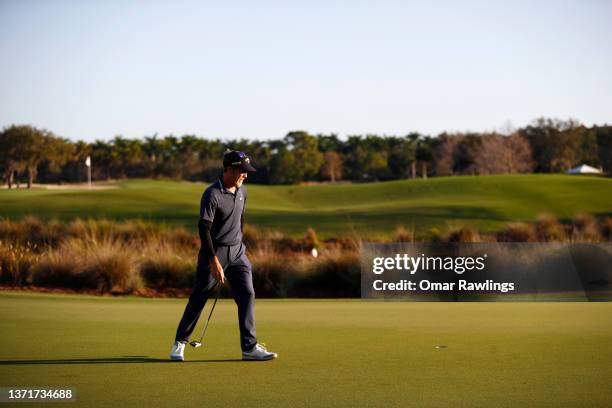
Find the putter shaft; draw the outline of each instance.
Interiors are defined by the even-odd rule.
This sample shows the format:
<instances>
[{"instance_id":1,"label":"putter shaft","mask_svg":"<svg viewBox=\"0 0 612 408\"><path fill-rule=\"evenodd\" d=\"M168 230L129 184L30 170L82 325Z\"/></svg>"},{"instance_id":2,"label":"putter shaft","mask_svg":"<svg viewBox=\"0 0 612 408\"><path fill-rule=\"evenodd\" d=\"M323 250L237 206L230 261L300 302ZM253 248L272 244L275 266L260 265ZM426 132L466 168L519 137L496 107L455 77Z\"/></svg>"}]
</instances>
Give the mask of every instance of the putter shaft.
<instances>
[{"instance_id":1,"label":"putter shaft","mask_svg":"<svg viewBox=\"0 0 612 408\"><path fill-rule=\"evenodd\" d=\"M212 307L201 335L199 341L197 342L194 341L190 342L190 345L195 348L199 347L202 345L202 341L210 321L216 305L217 303L220 291L221 290L217 289L216 296Z\"/></svg>"}]
</instances>

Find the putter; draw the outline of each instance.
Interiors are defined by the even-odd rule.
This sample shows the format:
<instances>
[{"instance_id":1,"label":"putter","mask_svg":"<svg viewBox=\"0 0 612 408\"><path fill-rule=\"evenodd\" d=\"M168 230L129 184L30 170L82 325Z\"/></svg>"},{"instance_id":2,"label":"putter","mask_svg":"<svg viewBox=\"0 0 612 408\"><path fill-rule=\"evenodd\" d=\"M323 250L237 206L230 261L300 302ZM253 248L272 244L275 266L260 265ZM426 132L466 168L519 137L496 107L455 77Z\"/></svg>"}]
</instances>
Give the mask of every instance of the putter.
<instances>
[{"instance_id":1,"label":"putter","mask_svg":"<svg viewBox=\"0 0 612 408\"><path fill-rule=\"evenodd\" d=\"M192 341L189 343L192 347L197 348L202 346L202 341L210 321L211 317L216 306L220 291L221 290L217 288L216 295L213 305L210 312L206 323L201 334L199 341ZM219 285L220 284L215 285L218 287Z\"/></svg>"}]
</instances>

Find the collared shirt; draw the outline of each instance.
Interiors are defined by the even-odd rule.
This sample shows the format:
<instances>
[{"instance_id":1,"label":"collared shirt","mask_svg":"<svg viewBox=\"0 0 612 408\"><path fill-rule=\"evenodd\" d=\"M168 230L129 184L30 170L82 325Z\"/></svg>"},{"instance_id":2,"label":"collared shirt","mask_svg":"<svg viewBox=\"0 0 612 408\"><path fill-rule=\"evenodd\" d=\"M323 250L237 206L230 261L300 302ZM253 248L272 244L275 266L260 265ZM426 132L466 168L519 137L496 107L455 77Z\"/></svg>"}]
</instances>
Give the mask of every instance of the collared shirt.
<instances>
[{"instance_id":1,"label":"collared shirt","mask_svg":"<svg viewBox=\"0 0 612 408\"><path fill-rule=\"evenodd\" d=\"M245 187L237 187L234 193L225 188L220 178L219 180L208 187L202 195L200 209L200 217L206 221L211 222L211 236L215 245L239 245L242 241L242 222L247 196L247 192Z\"/></svg>"}]
</instances>

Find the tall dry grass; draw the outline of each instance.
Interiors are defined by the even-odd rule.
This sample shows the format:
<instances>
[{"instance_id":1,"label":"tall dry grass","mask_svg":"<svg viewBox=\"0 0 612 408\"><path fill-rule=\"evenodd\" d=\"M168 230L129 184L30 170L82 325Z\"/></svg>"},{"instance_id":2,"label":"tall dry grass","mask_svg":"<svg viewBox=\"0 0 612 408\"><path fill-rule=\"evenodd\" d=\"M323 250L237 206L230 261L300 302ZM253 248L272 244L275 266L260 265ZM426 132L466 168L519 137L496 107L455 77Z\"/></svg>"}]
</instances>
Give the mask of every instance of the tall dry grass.
<instances>
[{"instance_id":1,"label":"tall dry grass","mask_svg":"<svg viewBox=\"0 0 612 408\"><path fill-rule=\"evenodd\" d=\"M568 240L566 232L564 227L558 220L557 218L550 214L545 213L538 216L535 225L535 230L537 235L537 239L542 242L565 242Z\"/></svg>"},{"instance_id":2,"label":"tall dry grass","mask_svg":"<svg viewBox=\"0 0 612 408\"><path fill-rule=\"evenodd\" d=\"M177 247L163 240L157 242L149 243L142 248L139 257L139 265L140 273L147 286L159 289L170 287L177 288L184 288L193 286L195 279L196 262L197 254L193 251L188 251L183 247Z\"/></svg>"},{"instance_id":3,"label":"tall dry grass","mask_svg":"<svg viewBox=\"0 0 612 408\"><path fill-rule=\"evenodd\" d=\"M293 285L288 288L288 296L295 297L336 298L359 297L361 292L360 281L361 267L359 253L355 252L333 249L322 252L318 258L305 258L298 266L298 273Z\"/></svg>"},{"instance_id":4,"label":"tall dry grass","mask_svg":"<svg viewBox=\"0 0 612 408\"><path fill-rule=\"evenodd\" d=\"M5 218L0 218L0 240L16 244L24 244L28 243L49 247L54 247L71 238L100 242L105 241L119 241L124 243L165 241L173 244L186 246L199 245L199 240L196 234L188 232L184 227L170 227L140 220L117 221L105 219L83 219L77 218L71 221L63 223L56 219L52 219L44 222L33 216L26 216L17 221Z\"/></svg>"},{"instance_id":5,"label":"tall dry grass","mask_svg":"<svg viewBox=\"0 0 612 408\"><path fill-rule=\"evenodd\" d=\"M199 239L195 232L181 228L171 228L138 221L85 220L79 219L64 223L54 220L45 223L31 216L18 221L0 219L0 283L6 285L31 285L93 290L118 293L139 293L147 289L190 288L195 278ZM291 238L277 231L263 230L247 225L244 238L253 268L255 290L260 297L359 297L360 272L359 257L361 241L357 236L320 240L314 229L309 229L302 238ZM505 242L609 242L612 238L612 219L608 217L600 220L588 215L578 215L570 222L562 223L551 215L543 214L533 223L511 223L504 230L493 233L484 233L470 226L451 226L445 230L431 229L422 242L446 242L455 243L500 241ZM399 227L393 233L393 241L417 242L415 231ZM310 254L311 248L318 248L319 255L316 259Z\"/></svg>"},{"instance_id":6,"label":"tall dry grass","mask_svg":"<svg viewBox=\"0 0 612 408\"><path fill-rule=\"evenodd\" d=\"M588 214L579 214L572 220L572 234L571 232L572 241L577 242L602 242L602 235L597 220L592 216Z\"/></svg>"},{"instance_id":7,"label":"tall dry grass","mask_svg":"<svg viewBox=\"0 0 612 408\"><path fill-rule=\"evenodd\" d=\"M603 241L610 242L612 242L612 217L605 217L601 222L601 227L602 237Z\"/></svg>"},{"instance_id":8,"label":"tall dry grass","mask_svg":"<svg viewBox=\"0 0 612 408\"><path fill-rule=\"evenodd\" d=\"M500 242L537 242L538 240L535 225L522 222L514 222L509 224L508 224L507 228L499 233L497 236L497 240Z\"/></svg>"},{"instance_id":9,"label":"tall dry grass","mask_svg":"<svg viewBox=\"0 0 612 408\"><path fill-rule=\"evenodd\" d=\"M137 254L131 246L116 240L82 240L72 238L62 243L58 248L54 248L44 253L39 261L33 268L33 284L40 286L50 286L59 287L95 289L101 292L110 292L133 293L142 288L143 284L140 273Z\"/></svg>"},{"instance_id":10,"label":"tall dry grass","mask_svg":"<svg viewBox=\"0 0 612 408\"><path fill-rule=\"evenodd\" d=\"M478 243L483 241L481 235L474 227L468 226L450 226L447 231L442 238L442 242L453 243Z\"/></svg>"},{"instance_id":11,"label":"tall dry grass","mask_svg":"<svg viewBox=\"0 0 612 408\"><path fill-rule=\"evenodd\" d=\"M394 232L393 236L393 240L396 242L414 242L415 238L415 233L414 229L408 229L401 225L399 226L398 226Z\"/></svg>"},{"instance_id":12,"label":"tall dry grass","mask_svg":"<svg viewBox=\"0 0 612 408\"><path fill-rule=\"evenodd\" d=\"M254 268L254 285L259 296L268 297L306 297L333 298L356 297L360 296L360 266L359 253L332 247L328 249L322 249L317 258L304 254L295 254L289 257L264 248L260 248L249 255Z\"/></svg>"},{"instance_id":13,"label":"tall dry grass","mask_svg":"<svg viewBox=\"0 0 612 408\"><path fill-rule=\"evenodd\" d=\"M248 254L250 260L253 266L253 282L258 296L269 297L284 297L288 296L289 289L294 286L297 275L299 261L303 255L297 253L290 256L275 249L273 242L267 241L262 241L254 250L250 250Z\"/></svg>"},{"instance_id":14,"label":"tall dry grass","mask_svg":"<svg viewBox=\"0 0 612 408\"><path fill-rule=\"evenodd\" d=\"M40 256L37 252L37 244L32 244L28 242L25 245L12 243L0 240L0 283L14 285L28 285L32 283L32 267L37 263Z\"/></svg>"}]
</instances>

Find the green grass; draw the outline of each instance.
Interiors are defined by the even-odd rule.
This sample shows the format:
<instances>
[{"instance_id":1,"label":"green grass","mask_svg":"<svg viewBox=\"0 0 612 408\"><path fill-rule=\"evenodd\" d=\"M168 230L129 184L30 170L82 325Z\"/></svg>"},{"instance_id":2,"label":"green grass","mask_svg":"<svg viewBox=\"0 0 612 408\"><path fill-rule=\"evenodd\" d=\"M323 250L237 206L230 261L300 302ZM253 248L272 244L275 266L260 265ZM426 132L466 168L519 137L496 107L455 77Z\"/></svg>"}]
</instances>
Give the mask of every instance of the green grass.
<instances>
[{"instance_id":1,"label":"green grass","mask_svg":"<svg viewBox=\"0 0 612 408\"><path fill-rule=\"evenodd\" d=\"M427 303L340 301L257 301L258 334L280 358L269 362L234 361L240 357L235 306L229 299L219 302L203 349L188 348L184 364L165 361L185 300L26 294L4 292L0 294L0 386L76 386L78 403L65 405L73 406L240 407L362 407L431 407L454 406L506 407L609 406L612 351L612 303Z\"/></svg>"},{"instance_id":2,"label":"green grass","mask_svg":"<svg viewBox=\"0 0 612 408\"><path fill-rule=\"evenodd\" d=\"M548 212L566 221L581 211L599 216L612 214L612 179L597 177L581 177L561 175L507 175L503 176L448 177L377 183L303 186L267 186L249 185L249 198L247 212L247 222L259 227L279 230L294 236L302 236L308 227L313 227L322 237L339 236L357 236L363 238L389 237L398 225L416 229L417 235L423 235L435 227L443 230L450 224L468 224L485 231L500 229L511 221L533 221L538 214ZM179 224L195 228L201 194L207 184L146 180L120 182L120 189L108 190L0 190L0 216L15 217L31 214L44 218L68 219L82 217L122 219L137 218L170 224Z\"/></svg>"}]
</instances>

